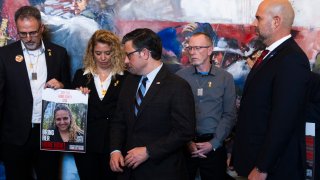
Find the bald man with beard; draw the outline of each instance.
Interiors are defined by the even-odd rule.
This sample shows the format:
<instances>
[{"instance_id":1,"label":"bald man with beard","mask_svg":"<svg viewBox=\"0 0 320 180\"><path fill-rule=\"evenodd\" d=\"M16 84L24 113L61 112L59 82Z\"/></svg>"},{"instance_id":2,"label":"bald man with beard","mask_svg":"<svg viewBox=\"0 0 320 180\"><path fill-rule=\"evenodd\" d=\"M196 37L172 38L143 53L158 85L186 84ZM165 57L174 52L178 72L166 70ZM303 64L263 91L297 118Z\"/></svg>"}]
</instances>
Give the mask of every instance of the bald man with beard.
<instances>
[{"instance_id":1,"label":"bald man with beard","mask_svg":"<svg viewBox=\"0 0 320 180\"><path fill-rule=\"evenodd\" d=\"M256 15L256 19L254 23L258 35L266 46L267 53L260 64L254 65L248 76L245 84L238 117L235 142L233 153L233 160L235 169L240 176L248 177L251 180L280 180L284 179L297 180L304 179L305 171L304 162L305 150L304 139L306 94L308 81L311 73L308 58L292 37L290 33L294 18L294 12L292 6L288 0L265 0L259 5Z\"/></svg>"}]
</instances>

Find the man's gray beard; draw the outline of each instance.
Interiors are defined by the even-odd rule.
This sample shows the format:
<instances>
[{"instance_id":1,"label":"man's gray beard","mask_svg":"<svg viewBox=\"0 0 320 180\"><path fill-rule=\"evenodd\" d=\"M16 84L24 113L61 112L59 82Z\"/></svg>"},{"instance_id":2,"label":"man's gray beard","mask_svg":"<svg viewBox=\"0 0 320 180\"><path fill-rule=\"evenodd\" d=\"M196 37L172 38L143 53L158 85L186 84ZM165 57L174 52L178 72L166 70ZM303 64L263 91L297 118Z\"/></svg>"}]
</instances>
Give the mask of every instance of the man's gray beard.
<instances>
[{"instance_id":1,"label":"man's gray beard","mask_svg":"<svg viewBox=\"0 0 320 180\"><path fill-rule=\"evenodd\" d=\"M264 42L265 38L266 37L264 37L259 34L258 38L256 39L262 42Z\"/></svg>"}]
</instances>

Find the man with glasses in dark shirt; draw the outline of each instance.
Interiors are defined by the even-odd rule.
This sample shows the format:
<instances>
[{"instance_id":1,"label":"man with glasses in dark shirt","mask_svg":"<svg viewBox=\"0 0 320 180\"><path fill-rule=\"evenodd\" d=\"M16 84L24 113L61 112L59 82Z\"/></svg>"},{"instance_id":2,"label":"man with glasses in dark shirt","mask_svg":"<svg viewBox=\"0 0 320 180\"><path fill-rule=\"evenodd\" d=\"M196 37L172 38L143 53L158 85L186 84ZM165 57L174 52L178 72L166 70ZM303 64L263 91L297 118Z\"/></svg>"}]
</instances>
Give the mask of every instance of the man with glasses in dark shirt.
<instances>
[{"instance_id":1,"label":"man with glasses in dark shirt","mask_svg":"<svg viewBox=\"0 0 320 180\"><path fill-rule=\"evenodd\" d=\"M213 46L212 39L206 33L199 32L192 35L186 48L186 50L189 54L190 62L193 66L178 71L177 74L186 80L191 85L195 101L196 119L196 129L197 135L192 141L188 143L188 147L190 154L188 158L188 170L190 180L195 178L197 170L199 169L201 178L203 180L222 179L226 179L226 166L227 157L225 148L223 146L223 142L230 132L235 122L236 115L235 102L235 87L232 75L224 70L213 65L210 61L210 56L213 50Z\"/></svg>"},{"instance_id":2,"label":"man with glasses in dark shirt","mask_svg":"<svg viewBox=\"0 0 320 180\"><path fill-rule=\"evenodd\" d=\"M67 53L64 48L43 40L44 25L41 22L41 18L39 10L30 6L24 6L17 10L15 14L15 18L18 34L21 40L1 48L0 49L0 118L1 128L0 130L2 155L7 179L19 180L22 179L58 179L59 171L59 153L53 152L40 151L40 125L42 113L42 92L44 88L52 88L57 89L66 87L70 82L70 78Z\"/></svg>"}]
</instances>

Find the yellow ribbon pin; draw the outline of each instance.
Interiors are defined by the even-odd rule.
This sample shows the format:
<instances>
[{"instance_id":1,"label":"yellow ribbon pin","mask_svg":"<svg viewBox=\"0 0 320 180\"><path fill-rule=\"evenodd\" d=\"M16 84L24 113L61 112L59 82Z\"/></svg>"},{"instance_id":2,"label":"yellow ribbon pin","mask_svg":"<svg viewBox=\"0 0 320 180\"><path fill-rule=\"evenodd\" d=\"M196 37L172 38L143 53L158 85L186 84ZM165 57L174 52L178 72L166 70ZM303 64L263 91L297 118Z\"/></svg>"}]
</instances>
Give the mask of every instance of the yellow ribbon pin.
<instances>
[{"instance_id":1,"label":"yellow ribbon pin","mask_svg":"<svg viewBox=\"0 0 320 180\"><path fill-rule=\"evenodd\" d=\"M52 56L51 49L48 49L48 55L51 56Z\"/></svg>"},{"instance_id":2,"label":"yellow ribbon pin","mask_svg":"<svg viewBox=\"0 0 320 180\"><path fill-rule=\"evenodd\" d=\"M119 80L117 80L114 84L114 86L117 86L119 82Z\"/></svg>"}]
</instances>

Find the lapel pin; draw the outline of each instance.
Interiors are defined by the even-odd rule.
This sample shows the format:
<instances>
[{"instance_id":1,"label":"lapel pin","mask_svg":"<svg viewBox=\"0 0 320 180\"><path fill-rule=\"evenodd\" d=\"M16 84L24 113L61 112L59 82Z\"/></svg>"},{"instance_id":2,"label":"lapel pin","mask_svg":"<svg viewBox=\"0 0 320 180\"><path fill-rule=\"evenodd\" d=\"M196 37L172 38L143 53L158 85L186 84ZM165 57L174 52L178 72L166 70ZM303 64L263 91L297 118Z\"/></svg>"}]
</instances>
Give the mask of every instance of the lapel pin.
<instances>
[{"instance_id":1,"label":"lapel pin","mask_svg":"<svg viewBox=\"0 0 320 180\"><path fill-rule=\"evenodd\" d=\"M157 82L155 83L159 85L160 83L161 82Z\"/></svg>"},{"instance_id":2,"label":"lapel pin","mask_svg":"<svg viewBox=\"0 0 320 180\"><path fill-rule=\"evenodd\" d=\"M212 82L210 80L208 83L208 87L211 88L212 86Z\"/></svg>"},{"instance_id":3,"label":"lapel pin","mask_svg":"<svg viewBox=\"0 0 320 180\"><path fill-rule=\"evenodd\" d=\"M119 82L119 80L117 80L114 84L114 86L117 86Z\"/></svg>"},{"instance_id":4,"label":"lapel pin","mask_svg":"<svg viewBox=\"0 0 320 180\"><path fill-rule=\"evenodd\" d=\"M52 56L51 49L48 49L48 55L51 56Z\"/></svg>"},{"instance_id":5,"label":"lapel pin","mask_svg":"<svg viewBox=\"0 0 320 180\"><path fill-rule=\"evenodd\" d=\"M22 62L24 58L23 57L22 55L16 55L15 60L17 62Z\"/></svg>"}]
</instances>

